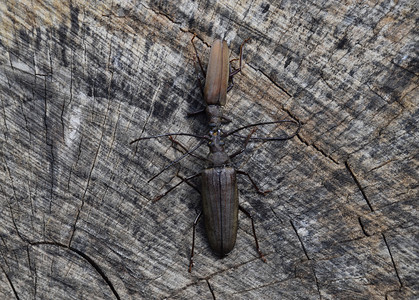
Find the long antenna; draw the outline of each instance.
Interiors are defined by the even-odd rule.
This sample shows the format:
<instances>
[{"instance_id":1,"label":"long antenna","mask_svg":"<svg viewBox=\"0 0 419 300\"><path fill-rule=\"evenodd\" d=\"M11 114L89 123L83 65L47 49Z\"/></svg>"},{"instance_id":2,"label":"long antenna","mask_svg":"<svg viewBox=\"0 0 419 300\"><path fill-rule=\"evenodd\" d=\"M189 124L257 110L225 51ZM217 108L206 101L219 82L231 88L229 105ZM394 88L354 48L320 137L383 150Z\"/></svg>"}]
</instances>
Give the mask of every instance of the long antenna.
<instances>
[{"instance_id":1,"label":"long antenna","mask_svg":"<svg viewBox=\"0 0 419 300\"><path fill-rule=\"evenodd\" d=\"M255 123L244 126L223 134L222 137L226 137L230 135L232 135L243 138L247 138L249 136L245 136L237 134L236 133L244 129L246 129L252 127L265 125L281 123L289 123L298 124L298 127L296 131L291 135L290 135L283 137L274 137L270 138L262 137L251 137L250 140L274 141L285 140L290 139L296 135L297 135L301 127L301 123L299 121L287 120L282 120L278 121L264 122L259 123Z\"/></svg>"},{"instance_id":2,"label":"long antenna","mask_svg":"<svg viewBox=\"0 0 419 300\"><path fill-rule=\"evenodd\" d=\"M173 165L177 163L184 158L189 155L200 147L206 141L204 140L203 140L199 142L198 145L194 147L190 150L189 150L184 154L164 167L160 172L155 175L150 179L146 182L148 183L150 182L161 174L167 169L171 167Z\"/></svg>"},{"instance_id":3,"label":"long antenna","mask_svg":"<svg viewBox=\"0 0 419 300\"><path fill-rule=\"evenodd\" d=\"M166 134L159 135L144 137L138 138L130 142L130 144L132 144L141 140L145 140L148 139L164 137L178 135L185 136L189 136L201 139L204 139L209 140L209 137L205 136L198 135L186 133L168 133Z\"/></svg>"}]
</instances>

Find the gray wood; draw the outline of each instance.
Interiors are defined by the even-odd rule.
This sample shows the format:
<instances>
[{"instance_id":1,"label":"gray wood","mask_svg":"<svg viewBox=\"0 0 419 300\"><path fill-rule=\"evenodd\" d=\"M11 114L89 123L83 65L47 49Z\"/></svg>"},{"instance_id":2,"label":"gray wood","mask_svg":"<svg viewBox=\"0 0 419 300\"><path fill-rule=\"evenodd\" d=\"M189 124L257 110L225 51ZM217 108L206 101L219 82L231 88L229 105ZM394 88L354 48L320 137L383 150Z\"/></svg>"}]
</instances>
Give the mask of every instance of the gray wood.
<instances>
[{"instance_id":1,"label":"gray wood","mask_svg":"<svg viewBox=\"0 0 419 300\"><path fill-rule=\"evenodd\" d=\"M3 1L0 5L0 151L1 155L0 182L0 299L414 299L419 290L418 231L418 7L417 1L269 1L23 1ZM193 273L187 273L193 221L200 206L200 196L191 186L184 184L156 203L151 200L181 179L174 175L189 176L201 170L204 162L194 158L186 158L151 182L146 182L179 154L167 138L128 144L137 137L169 132L207 133L203 116L188 118L185 113L203 107L190 39L198 33L197 46L206 65L211 42L217 38L226 38L235 58L243 40L250 36L252 41L245 45L243 72L236 77L234 87L228 96L225 114L233 120L228 129L253 122L295 118L303 123L301 132L293 140L271 143L252 143L246 152L235 158L236 166L250 173L261 188L273 191L264 197L258 195L246 178L239 178L240 203L254 215L260 246L269 262L263 263L256 253L249 219L240 213L237 246L227 258L219 259L209 249L202 223L198 226ZM191 148L198 142L194 138L178 137L179 141ZM256 134L279 133L278 129L260 128ZM231 153L241 145L240 139L228 143ZM203 146L196 153L206 155L207 149Z\"/></svg>"}]
</instances>

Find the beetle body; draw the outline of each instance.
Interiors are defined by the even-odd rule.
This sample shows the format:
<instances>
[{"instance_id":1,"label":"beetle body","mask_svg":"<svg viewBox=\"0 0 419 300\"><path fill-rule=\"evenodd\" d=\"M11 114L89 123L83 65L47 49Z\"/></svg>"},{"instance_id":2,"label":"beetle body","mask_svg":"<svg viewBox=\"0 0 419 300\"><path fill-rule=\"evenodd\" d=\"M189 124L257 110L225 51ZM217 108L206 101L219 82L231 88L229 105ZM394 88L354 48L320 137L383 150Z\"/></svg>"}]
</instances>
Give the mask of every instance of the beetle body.
<instances>
[{"instance_id":1,"label":"beetle body","mask_svg":"<svg viewBox=\"0 0 419 300\"><path fill-rule=\"evenodd\" d=\"M211 48L210 57L207 71L205 80L204 95L204 99L207 105L220 105L224 106L226 103L226 99L229 77L229 67L228 50L227 41L215 40Z\"/></svg>"},{"instance_id":2,"label":"beetle body","mask_svg":"<svg viewBox=\"0 0 419 300\"><path fill-rule=\"evenodd\" d=\"M243 42L240 48L239 68L230 71L227 42L223 40L215 40L212 46L206 75L203 69L195 46L193 42L194 37L192 43L199 63L205 78L205 84L204 89L201 88L206 105L206 112L210 129L208 136L199 136L187 133L171 133L154 136L142 137L131 142L132 143L141 140L161 137L181 135L197 137L208 141L209 151L207 158L201 158L208 162L206 168L201 172L186 178L162 194L156 197L155 200L160 199L182 183L201 175L202 210L195 219L193 226L193 234L189 268L190 273L193 263L196 224L204 213L205 225L209 243L214 252L221 257L227 255L235 247L238 227L238 210L242 211L250 218L257 251L261 260L266 261L259 247L252 216L239 204L237 181L237 174L246 175L259 194L265 194L269 191L261 191L257 186L248 173L234 168L231 163L231 159L244 151L250 139L269 140L271 141L289 139L298 133L300 122L296 132L292 135L282 138L250 138L255 129L247 136L236 135L237 132L247 128L268 124L274 124L284 122L295 122L286 120L251 124L238 128L227 133L221 133L222 120L229 120L223 116L222 108L226 103L227 91L231 88L233 76L241 71L242 53ZM225 152L223 138L233 134L237 136L247 138L243 148L230 155ZM203 143L201 143L170 164L164 170L195 150ZM182 144L171 139L175 143L186 149ZM155 178L158 174L149 180L150 181ZM205 111L201 110L192 114Z\"/></svg>"},{"instance_id":3,"label":"beetle body","mask_svg":"<svg viewBox=\"0 0 419 300\"><path fill-rule=\"evenodd\" d=\"M231 167L218 167L214 168L209 168L204 170L201 175L202 183L202 205L206 230L210 246L216 254L222 257L229 253L234 247L236 240L238 225L238 213L239 207L237 181L236 178L236 170Z\"/></svg>"},{"instance_id":4,"label":"beetle body","mask_svg":"<svg viewBox=\"0 0 419 300\"><path fill-rule=\"evenodd\" d=\"M201 191L202 195L202 206L204 217L206 230L210 246L217 255L224 256L230 252L234 247L236 241L238 225L238 214L239 206L237 180L236 178L237 172L233 167L230 167L230 158L226 153L224 147L224 143L221 139L221 129L211 130L209 135L211 139L208 144L210 151L207 158L208 164L207 168L202 171L201 175L202 187Z\"/></svg>"},{"instance_id":5,"label":"beetle body","mask_svg":"<svg viewBox=\"0 0 419 300\"><path fill-rule=\"evenodd\" d=\"M220 128L222 119L223 119L222 108L226 103L226 99L230 74L228 55L228 49L226 41L219 40L215 40L211 48L209 62L205 80L205 84L203 92L203 97L207 106L205 111L208 117L208 120L210 127Z\"/></svg>"}]
</instances>

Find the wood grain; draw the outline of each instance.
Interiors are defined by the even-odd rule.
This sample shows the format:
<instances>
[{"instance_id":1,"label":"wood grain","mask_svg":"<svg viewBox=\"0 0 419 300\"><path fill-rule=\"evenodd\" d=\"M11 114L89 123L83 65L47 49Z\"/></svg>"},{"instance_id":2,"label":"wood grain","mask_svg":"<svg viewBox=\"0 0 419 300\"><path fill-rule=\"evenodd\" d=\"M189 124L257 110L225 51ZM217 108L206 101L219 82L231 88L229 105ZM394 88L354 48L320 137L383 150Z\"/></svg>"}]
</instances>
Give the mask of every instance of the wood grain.
<instances>
[{"instance_id":1,"label":"wood grain","mask_svg":"<svg viewBox=\"0 0 419 300\"><path fill-rule=\"evenodd\" d=\"M416 1L180 1L6 1L0 3L0 189L0 299L415 299L419 293L418 212L418 7ZM214 39L225 38L230 46L232 59L237 57L240 45L248 36L252 40L245 45L243 72L235 78L235 86L228 95L225 114L233 120L226 129L256 122L294 118L304 125L296 138L283 142L252 143L247 151L233 160L237 167L250 173L261 188L273 191L264 197L257 194L246 178L239 178L240 202L254 216L261 249L266 254L267 264L261 262L255 250L250 221L241 214L236 247L227 258L220 259L210 251L202 223L198 226L193 273L187 273L193 221L200 206L200 196L190 185L183 185L154 204L153 198L181 180L175 175L189 176L202 170L204 162L190 156L149 183L150 178L180 154L167 139L156 139L130 144L135 138L169 132L207 133L203 116L187 117L186 113L203 107L191 41L194 32L198 35L197 46L204 64L208 61L209 47ZM227 141L230 154L242 144L240 138ZM177 137L186 147L193 147L198 141L189 137ZM280 133L282 128L259 128L257 134ZM208 150L202 146L196 153L205 156Z\"/></svg>"}]
</instances>

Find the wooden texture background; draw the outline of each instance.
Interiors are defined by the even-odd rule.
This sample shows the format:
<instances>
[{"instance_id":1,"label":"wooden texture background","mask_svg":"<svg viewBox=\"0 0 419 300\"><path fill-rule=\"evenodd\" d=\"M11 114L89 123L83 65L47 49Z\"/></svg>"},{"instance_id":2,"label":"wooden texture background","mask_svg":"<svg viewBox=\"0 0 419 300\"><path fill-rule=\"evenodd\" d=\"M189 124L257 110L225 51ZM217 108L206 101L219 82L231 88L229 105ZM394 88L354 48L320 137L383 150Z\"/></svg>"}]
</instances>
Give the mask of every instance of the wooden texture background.
<instances>
[{"instance_id":1,"label":"wooden texture background","mask_svg":"<svg viewBox=\"0 0 419 300\"><path fill-rule=\"evenodd\" d=\"M184 1L50 1L0 1L0 211L0 299L414 299L419 291L418 214L418 101L419 65L418 2L413 0L387 1ZM202 223L197 230L195 266L191 275L187 271L193 221L200 208L200 195L186 183L155 204L151 199L180 180L176 174L186 177L202 170L204 162L192 157L186 158L151 182L146 182L179 154L168 139L156 139L129 145L137 137L169 132L207 133L204 116L187 117L186 113L202 107L191 43L193 33L198 34L197 45L203 61L207 63L210 45L215 38L226 38L234 59L244 38L252 39L244 48L244 67L228 97L225 114L233 120L226 128L233 128L253 122L295 118L304 125L296 138L284 142L254 143L234 161L237 167L249 172L261 187L273 191L264 197L256 193L246 178L239 178L240 201L254 216L261 247L268 261L265 265L256 255L249 220L241 214L237 245L228 257L220 259L213 255L208 245ZM240 147L242 141L228 140L229 153ZM192 138L177 138L190 148L198 142ZM258 134L279 133L281 129L260 128ZM202 147L196 152L205 156L208 148Z\"/></svg>"}]
</instances>

